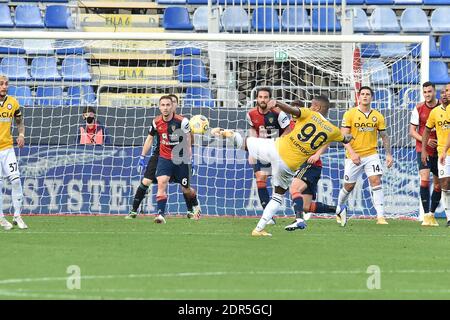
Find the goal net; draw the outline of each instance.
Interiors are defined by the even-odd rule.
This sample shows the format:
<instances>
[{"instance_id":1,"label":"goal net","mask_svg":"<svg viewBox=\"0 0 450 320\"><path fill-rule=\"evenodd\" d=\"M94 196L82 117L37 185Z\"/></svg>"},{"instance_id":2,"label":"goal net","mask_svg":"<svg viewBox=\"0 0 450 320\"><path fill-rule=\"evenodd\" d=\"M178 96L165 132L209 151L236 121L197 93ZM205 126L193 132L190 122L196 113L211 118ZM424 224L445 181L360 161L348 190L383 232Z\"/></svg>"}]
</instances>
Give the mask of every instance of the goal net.
<instances>
[{"instance_id":1,"label":"goal net","mask_svg":"<svg viewBox=\"0 0 450 320\"><path fill-rule=\"evenodd\" d=\"M230 35L186 34L101 34L71 33L9 32L0 38L1 72L9 77L9 94L16 97L22 106L26 127L26 148L16 149L24 188L24 213L123 214L128 212L141 176L136 170L138 158L152 120L159 112L157 106L160 95L175 93L180 101L177 112L189 118L196 114L204 114L210 121L210 125L245 131L249 128L245 115L255 104L257 87L271 87L274 98L286 101L301 100L307 107L315 95L327 95L332 103L329 119L338 126L345 111L356 104L355 88L369 84L375 91L373 107L385 115L395 161L393 168L384 170L383 181L387 215L395 217L414 217L419 213L418 177L414 146L408 135L410 109L420 100L420 85L428 71L428 44L425 37L393 37L257 35ZM194 149L194 175L192 181L205 214L254 216L262 213L252 170L245 152L232 150L220 141L196 135ZM324 167L318 190L318 201L335 204L343 175L344 149L334 144L323 157ZM107 141L102 145L81 145L78 136L87 123L82 117L83 108L95 107L96 118L106 129ZM375 214L366 180L360 180L349 200L351 215L367 217ZM178 184L169 186L168 214L184 214L186 209ZM142 207L143 213L155 213L156 186L152 186ZM282 214L292 215L290 197L286 195ZM11 200L4 200L6 213L11 204ZM384 161L384 152L380 144L380 152ZM5 193L10 194L8 185Z\"/></svg>"}]
</instances>

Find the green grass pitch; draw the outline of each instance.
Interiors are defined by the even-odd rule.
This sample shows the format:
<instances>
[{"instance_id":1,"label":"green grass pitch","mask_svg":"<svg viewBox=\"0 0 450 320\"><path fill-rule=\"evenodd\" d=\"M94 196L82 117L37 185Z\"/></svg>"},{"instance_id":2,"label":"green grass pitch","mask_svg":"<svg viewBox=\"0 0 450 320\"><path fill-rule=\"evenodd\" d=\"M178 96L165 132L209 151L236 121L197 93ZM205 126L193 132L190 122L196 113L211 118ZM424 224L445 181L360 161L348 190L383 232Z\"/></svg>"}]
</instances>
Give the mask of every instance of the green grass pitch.
<instances>
[{"instance_id":1,"label":"green grass pitch","mask_svg":"<svg viewBox=\"0 0 450 320\"><path fill-rule=\"evenodd\" d=\"M445 221L440 220L441 227L421 227L418 222L411 221L389 220L390 225L376 225L374 220L350 220L347 227L341 228L334 220L310 219L307 229L287 233L283 228L292 219L277 219L277 225L267 229L274 234L272 238L252 238L250 234L256 223L257 219L205 217L198 221L169 217L166 225L155 225L151 216L141 216L134 220L124 220L122 216L35 216L24 218L29 226L29 230L0 231L2 251L0 282L0 299L450 299L450 228L445 228ZM80 289L67 289L67 283L76 283L67 271L71 265L79 266L81 276ZM371 264L380 267L379 288L368 289L367 282L374 284L376 274L366 272Z\"/></svg>"}]
</instances>

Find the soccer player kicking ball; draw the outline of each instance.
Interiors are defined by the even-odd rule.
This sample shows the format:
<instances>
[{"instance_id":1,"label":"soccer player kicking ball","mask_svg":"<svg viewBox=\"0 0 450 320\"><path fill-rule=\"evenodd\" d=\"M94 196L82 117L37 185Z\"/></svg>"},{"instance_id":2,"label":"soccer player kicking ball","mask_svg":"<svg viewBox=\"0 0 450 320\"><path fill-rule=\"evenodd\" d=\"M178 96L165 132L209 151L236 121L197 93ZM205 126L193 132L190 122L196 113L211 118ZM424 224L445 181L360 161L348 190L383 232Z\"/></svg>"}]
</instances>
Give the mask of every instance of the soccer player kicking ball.
<instances>
[{"instance_id":1,"label":"soccer player kicking ball","mask_svg":"<svg viewBox=\"0 0 450 320\"><path fill-rule=\"evenodd\" d=\"M277 107L286 113L292 115L296 121L295 126L290 133L274 139L267 139L252 137L248 137L245 141L239 133L219 128L215 128L211 130L212 135L222 136L232 140L235 147L247 150L252 157L263 162L272 163L272 177L275 188L271 199L264 210L263 214L256 227L252 232L252 236L272 236L264 228L281 206L283 195L289 187L293 179L296 170L312 155L321 147L326 144L332 142L337 142L348 143L352 138L351 134L346 135L342 134L339 129L324 118L328 114L329 104L320 107L319 111L313 111L308 108L300 108L291 106L279 101L273 100L268 102L268 108L273 108ZM307 226L302 218L297 218L293 224L286 226L285 230L292 231L298 229L303 229ZM303 207L302 199L301 197L296 200L296 205Z\"/></svg>"},{"instance_id":2,"label":"soccer player kicking ball","mask_svg":"<svg viewBox=\"0 0 450 320\"><path fill-rule=\"evenodd\" d=\"M145 157L152 145L155 136L159 141L159 157L157 161L156 172L156 178L158 182L158 189L156 197L157 201L158 215L155 219L155 223L166 223L165 216L167 200L167 187L172 176L175 182L180 183L183 194L188 201L188 210L192 210L196 220L200 219L201 211L198 202L195 190L190 185L191 168L190 131L189 121L185 118L174 113L171 96L162 96L159 101L159 107L161 114L154 119L151 126L146 140L144 144L141 156Z\"/></svg>"},{"instance_id":3,"label":"soccer player kicking ball","mask_svg":"<svg viewBox=\"0 0 450 320\"><path fill-rule=\"evenodd\" d=\"M378 133L382 139L386 155L386 165L389 169L393 164L393 158L391 153L389 137L386 133L385 119L381 113L371 108L371 104L373 96L373 92L370 87L364 86L359 90L360 98L360 105L345 112L343 118L341 131L345 134L351 133L354 139L351 143L345 145L346 151L346 156L344 174L344 184L339 193L337 210L337 214L342 211L342 208L345 204L357 181L365 171L368 178L372 194L372 199L377 215L377 224L383 225L388 224L384 217L384 196L381 181L383 172L379 155L377 151ZM347 221L346 215L341 215L336 217L341 226L345 226Z\"/></svg>"},{"instance_id":4,"label":"soccer player kicking ball","mask_svg":"<svg viewBox=\"0 0 450 320\"><path fill-rule=\"evenodd\" d=\"M23 193L17 161L13 146L13 139L11 135L11 125L13 117L18 129L19 134L16 141L19 148L23 148L25 142L24 138L25 130L23 118L17 100L13 97L7 95L9 85L7 76L0 75L0 97L1 101L0 124L0 166L1 170L0 183L0 193L3 190L3 177L5 177L10 181L12 188L12 199L14 210L13 224L6 220L3 211L3 196L0 194L0 226L7 230L11 230L15 224L20 229L27 229L27 226L21 217L22 202L23 198Z\"/></svg>"},{"instance_id":5,"label":"soccer player kicking ball","mask_svg":"<svg viewBox=\"0 0 450 320\"><path fill-rule=\"evenodd\" d=\"M450 132L450 108L447 106L439 105L430 112L422 138L422 143L427 146L431 130L435 127L437 138L437 147L439 159L438 164L438 171L442 192L442 196L445 208L445 213L448 221L450 220L450 152L448 146L447 139ZM421 158L422 162L425 166L428 160L427 150L423 148ZM446 84L446 96L448 100L450 97L450 84ZM449 226L449 221L446 225Z\"/></svg>"}]
</instances>

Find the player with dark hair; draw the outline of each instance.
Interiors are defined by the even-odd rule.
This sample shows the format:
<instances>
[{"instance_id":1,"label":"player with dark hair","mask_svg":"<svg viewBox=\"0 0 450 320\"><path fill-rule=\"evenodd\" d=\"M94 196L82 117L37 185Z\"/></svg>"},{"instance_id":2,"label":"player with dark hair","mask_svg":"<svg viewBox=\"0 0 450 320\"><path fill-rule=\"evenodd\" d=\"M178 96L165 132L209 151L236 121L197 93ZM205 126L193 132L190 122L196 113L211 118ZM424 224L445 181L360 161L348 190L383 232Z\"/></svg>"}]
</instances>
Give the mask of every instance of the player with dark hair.
<instances>
[{"instance_id":1,"label":"player with dark hair","mask_svg":"<svg viewBox=\"0 0 450 320\"><path fill-rule=\"evenodd\" d=\"M268 88L258 88L256 95L256 106L249 111L246 116L248 122L250 126L249 132L249 136L253 137L268 138L275 138L282 135L285 129L289 128L290 120L288 116L282 111L277 108L269 109L267 105L271 98L271 90ZM270 174L271 163L264 163L249 156L249 162L252 166L254 171L258 193L261 205L264 209L270 200L269 193L267 187L267 179Z\"/></svg>"},{"instance_id":2,"label":"player with dark hair","mask_svg":"<svg viewBox=\"0 0 450 320\"><path fill-rule=\"evenodd\" d=\"M420 181L420 192L421 202L424 213L422 226L439 226L434 216L441 198L441 190L439 181L438 168L437 143L436 130L430 132L428 143L426 146L428 156L428 160L426 164L422 164L421 157L423 145L422 142L422 136L431 111L439 105L439 101L436 97L435 85L429 81L422 84L423 94L425 101L419 103L412 111L409 130L410 136L416 140L416 150ZM433 175L433 191L431 197L431 205L430 202L430 170Z\"/></svg>"}]
</instances>

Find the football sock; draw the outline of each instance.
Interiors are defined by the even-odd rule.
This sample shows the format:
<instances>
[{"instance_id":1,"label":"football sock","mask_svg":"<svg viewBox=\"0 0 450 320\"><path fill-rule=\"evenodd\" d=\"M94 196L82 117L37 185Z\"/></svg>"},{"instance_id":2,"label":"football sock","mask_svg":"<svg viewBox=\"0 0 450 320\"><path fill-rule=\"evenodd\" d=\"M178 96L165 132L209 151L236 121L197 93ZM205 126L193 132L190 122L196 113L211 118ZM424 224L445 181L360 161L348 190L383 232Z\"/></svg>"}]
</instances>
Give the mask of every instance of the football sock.
<instances>
[{"instance_id":1,"label":"football sock","mask_svg":"<svg viewBox=\"0 0 450 320\"><path fill-rule=\"evenodd\" d=\"M138 187L133 200L133 204L132 211L136 213L141 203L145 196L148 189L148 186L144 185L145 184L140 183L139 187Z\"/></svg>"},{"instance_id":2,"label":"football sock","mask_svg":"<svg viewBox=\"0 0 450 320\"><path fill-rule=\"evenodd\" d=\"M347 200L350 194L345 188L343 188L339 191L338 202L338 207L339 207L343 205L347 202Z\"/></svg>"},{"instance_id":3,"label":"football sock","mask_svg":"<svg viewBox=\"0 0 450 320\"><path fill-rule=\"evenodd\" d=\"M265 208L270 200L269 191L268 193L267 184L265 181L258 181L256 182L257 184L258 194L260 201L262 207Z\"/></svg>"},{"instance_id":4,"label":"football sock","mask_svg":"<svg viewBox=\"0 0 450 320\"><path fill-rule=\"evenodd\" d=\"M433 190L431 197L431 200L430 213L434 213L439 205L441 199L441 195L442 193L440 188L439 187L435 187Z\"/></svg>"},{"instance_id":5,"label":"football sock","mask_svg":"<svg viewBox=\"0 0 450 320\"><path fill-rule=\"evenodd\" d=\"M232 140L233 138L233 141L235 148L240 149L241 149L242 146L244 141L243 138L240 133L236 132L235 131Z\"/></svg>"},{"instance_id":6,"label":"football sock","mask_svg":"<svg viewBox=\"0 0 450 320\"><path fill-rule=\"evenodd\" d=\"M156 198L157 202L157 213L164 216L165 214L166 205L167 201L167 196L165 195L161 196L157 196Z\"/></svg>"},{"instance_id":7,"label":"football sock","mask_svg":"<svg viewBox=\"0 0 450 320\"><path fill-rule=\"evenodd\" d=\"M15 217L20 216L22 208L23 194L22 186L21 182L20 177L16 177L11 180L12 194L12 199L14 210L14 215Z\"/></svg>"},{"instance_id":8,"label":"football sock","mask_svg":"<svg viewBox=\"0 0 450 320\"><path fill-rule=\"evenodd\" d=\"M4 217L3 208L3 181L4 180L0 179L0 218L3 218Z\"/></svg>"},{"instance_id":9,"label":"football sock","mask_svg":"<svg viewBox=\"0 0 450 320\"><path fill-rule=\"evenodd\" d=\"M293 193L292 194L292 200L294 204L294 210L296 217L296 219L303 219L304 215L303 214L303 198L300 192L295 192Z\"/></svg>"},{"instance_id":10,"label":"football sock","mask_svg":"<svg viewBox=\"0 0 450 320\"><path fill-rule=\"evenodd\" d=\"M337 208L338 207L329 205L319 202L312 202L309 208L308 212L313 213L335 213L337 209Z\"/></svg>"},{"instance_id":11,"label":"football sock","mask_svg":"<svg viewBox=\"0 0 450 320\"><path fill-rule=\"evenodd\" d=\"M263 230L268 222L272 219L273 216L278 210L281 206L282 202L282 195L274 193L271 200L269 202L264 210L263 214L256 227L256 230L259 231Z\"/></svg>"},{"instance_id":12,"label":"football sock","mask_svg":"<svg viewBox=\"0 0 450 320\"><path fill-rule=\"evenodd\" d=\"M379 186L371 187L372 193L373 204L377 214L377 218L385 216L384 215L384 196L383 192L382 185L377 185Z\"/></svg>"},{"instance_id":13,"label":"football sock","mask_svg":"<svg viewBox=\"0 0 450 320\"><path fill-rule=\"evenodd\" d=\"M430 211L430 192L429 181L423 180L421 180L420 183L420 194L422 206L425 213L431 212Z\"/></svg>"},{"instance_id":14,"label":"football sock","mask_svg":"<svg viewBox=\"0 0 450 320\"><path fill-rule=\"evenodd\" d=\"M442 190L442 194L444 202L445 210L445 212L447 220L448 222L450 219L450 190Z\"/></svg>"}]
</instances>

